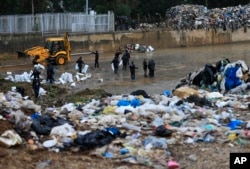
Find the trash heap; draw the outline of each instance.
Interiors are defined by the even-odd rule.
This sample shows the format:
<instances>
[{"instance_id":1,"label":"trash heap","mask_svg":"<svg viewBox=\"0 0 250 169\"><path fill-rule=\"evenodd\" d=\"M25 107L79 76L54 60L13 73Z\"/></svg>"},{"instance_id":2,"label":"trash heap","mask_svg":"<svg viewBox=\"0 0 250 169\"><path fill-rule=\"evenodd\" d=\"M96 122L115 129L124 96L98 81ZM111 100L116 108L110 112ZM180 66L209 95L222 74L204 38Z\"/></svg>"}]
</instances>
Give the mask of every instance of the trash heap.
<instances>
[{"instance_id":1,"label":"trash heap","mask_svg":"<svg viewBox=\"0 0 250 169\"><path fill-rule=\"evenodd\" d=\"M36 104L31 100L24 100L19 93L10 91L4 93L0 93L0 107L1 111L0 120L7 120L14 126L13 130L8 130L1 134L0 139L0 144L8 148L22 144L26 144L28 149L34 151L42 149L46 149L57 152L66 151L88 151L90 155L99 156L130 163L151 166L159 165L159 156L168 163L160 163L161 166L171 168L180 167L180 164L176 161L171 160L171 147L175 145L184 145L204 143L210 144L226 142L235 145L245 145L250 144L250 120L240 116L240 112L249 111L249 99L248 82L248 68L244 61L230 62L227 58L217 62L216 65L206 64L201 70L192 73L185 79L172 91L166 91L161 94L148 95L144 90L137 90L125 95L118 95L104 96L98 100L94 99L87 103L68 103L60 107L42 107Z\"/></svg>"},{"instance_id":2,"label":"trash heap","mask_svg":"<svg viewBox=\"0 0 250 169\"><path fill-rule=\"evenodd\" d=\"M249 16L250 6L248 5L240 6L242 5L223 8L219 8L209 9L205 6L199 5L182 5L176 6L171 8L166 11L166 18L165 22L167 26L171 29L176 30L180 30L207 29L205 30L213 29L217 30L218 29L223 29L224 31L229 30L233 31L243 27L246 28L249 26L250 20Z\"/></svg>"}]
</instances>

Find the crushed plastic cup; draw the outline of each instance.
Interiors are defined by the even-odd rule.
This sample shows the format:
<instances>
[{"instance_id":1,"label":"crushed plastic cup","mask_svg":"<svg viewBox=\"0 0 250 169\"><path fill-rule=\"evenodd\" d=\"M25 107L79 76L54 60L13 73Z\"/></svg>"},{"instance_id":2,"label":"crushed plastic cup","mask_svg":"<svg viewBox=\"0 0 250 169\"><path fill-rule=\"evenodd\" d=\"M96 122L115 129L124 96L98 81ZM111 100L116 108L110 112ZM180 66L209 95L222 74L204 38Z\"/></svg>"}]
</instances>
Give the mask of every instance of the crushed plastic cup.
<instances>
[{"instance_id":1,"label":"crushed plastic cup","mask_svg":"<svg viewBox=\"0 0 250 169\"><path fill-rule=\"evenodd\" d=\"M175 161L171 160L169 160L167 164L168 168L169 169L178 169L180 166L180 164Z\"/></svg>"},{"instance_id":2,"label":"crushed plastic cup","mask_svg":"<svg viewBox=\"0 0 250 169\"><path fill-rule=\"evenodd\" d=\"M238 134L236 133L231 133L228 135L228 139L232 141L236 140L238 138Z\"/></svg>"},{"instance_id":3,"label":"crushed plastic cup","mask_svg":"<svg viewBox=\"0 0 250 169\"><path fill-rule=\"evenodd\" d=\"M139 132L137 133L132 135L132 136L134 139L138 139L141 135Z\"/></svg>"},{"instance_id":4,"label":"crushed plastic cup","mask_svg":"<svg viewBox=\"0 0 250 169\"><path fill-rule=\"evenodd\" d=\"M216 141L215 140L215 138L211 135L207 133L204 137L203 140L204 142L209 143Z\"/></svg>"},{"instance_id":5,"label":"crushed plastic cup","mask_svg":"<svg viewBox=\"0 0 250 169\"><path fill-rule=\"evenodd\" d=\"M166 96L169 97L171 95L171 91L167 90L166 90L162 93Z\"/></svg>"},{"instance_id":6,"label":"crushed plastic cup","mask_svg":"<svg viewBox=\"0 0 250 169\"><path fill-rule=\"evenodd\" d=\"M112 158L113 156L114 155L110 152L104 152L102 155L107 158Z\"/></svg>"},{"instance_id":7,"label":"crushed plastic cup","mask_svg":"<svg viewBox=\"0 0 250 169\"><path fill-rule=\"evenodd\" d=\"M122 126L124 128L136 131L141 131L141 127L139 127L135 125L127 123L123 123Z\"/></svg>"},{"instance_id":8,"label":"crushed plastic cup","mask_svg":"<svg viewBox=\"0 0 250 169\"><path fill-rule=\"evenodd\" d=\"M152 125L156 128L159 126L164 125L164 122L162 118L158 117L156 117L152 123Z\"/></svg>"},{"instance_id":9,"label":"crushed plastic cup","mask_svg":"<svg viewBox=\"0 0 250 169\"><path fill-rule=\"evenodd\" d=\"M243 130L244 135L249 139L250 139L250 131L249 130L245 130L244 132Z\"/></svg>"}]
</instances>

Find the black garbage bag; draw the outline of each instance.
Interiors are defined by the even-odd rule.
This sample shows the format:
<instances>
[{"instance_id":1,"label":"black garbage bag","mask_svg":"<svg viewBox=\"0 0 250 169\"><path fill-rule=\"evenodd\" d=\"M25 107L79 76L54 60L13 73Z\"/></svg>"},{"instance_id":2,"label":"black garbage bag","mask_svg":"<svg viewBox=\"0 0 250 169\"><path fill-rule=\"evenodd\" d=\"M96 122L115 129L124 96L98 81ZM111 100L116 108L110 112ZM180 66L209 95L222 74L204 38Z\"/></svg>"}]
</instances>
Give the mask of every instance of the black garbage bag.
<instances>
[{"instance_id":1,"label":"black garbage bag","mask_svg":"<svg viewBox=\"0 0 250 169\"><path fill-rule=\"evenodd\" d=\"M42 115L44 116L38 116L37 118L33 119L32 120L31 129L33 129L37 134L42 135L49 135L51 130L53 126L53 120L50 116L46 115Z\"/></svg>"},{"instance_id":2,"label":"black garbage bag","mask_svg":"<svg viewBox=\"0 0 250 169\"><path fill-rule=\"evenodd\" d=\"M204 84L206 85L210 85L214 82L215 78L216 69L213 65L209 64L206 64L203 72L202 79Z\"/></svg>"},{"instance_id":3,"label":"black garbage bag","mask_svg":"<svg viewBox=\"0 0 250 169\"><path fill-rule=\"evenodd\" d=\"M109 132L107 131L97 129L97 130L91 132L84 135L78 135L78 136L74 141L74 145L78 146L82 150L90 150L94 149L98 147L102 147L102 146L110 144L116 137Z\"/></svg>"},{"instance_id":4,"label":"black garbage bag","mask_svg":"<svg viewBox=\"0 0 250 169\"><path fill-rule=\"evenodd\" d=\"M17 86L16 89L17 92L21 94L22 97L26 96L25 95L25 91L24 87L20 86Z\"/></svg>"},{"instance_id":5,"label":"black garbage bag","mask_svg":"<svg viewBox=\"0 0 250 169\"><path fill-rule=\"evenodd\" d=\"M155 135L157 136L164 137L170 137L172 133L172 130L167 129L164 125L161 125L157 127L155 131Z\"/></svg>"},{"instance_id":6,"label":"black garbage bag","mask_svg":"<svg viewBox=\"0 0 250 169\"><path fill-rule=\"evenodd\" d=\"M201 87L202 80L203 76L203 71L204 73L203 69L201 72L200 70L192 80L191 84L192 84L196 86Z\"/></svg>"},{"instance_id":7,"label":"black garbage bag","mask_svg":"<svg viewBox=\"0 0 250 169\"><path fill-rule=\"evenodd\" d=\"M226 65L230 63L231 63L229 59L227 58L220 60L216 62L216 68L217 72L219 72L223 71Z\"/></svg>"},{"instance_id":8,"label":"black garbage bag","mask_svg":"<svg viewBox=\"0 0 250 169\"><path fill-rule=\"evenodd\" d=\"M55 119L48 115L43 115L41 116L37 116L37 118L32 119L31 129L33 129L37 134L42 135L49 135L52 128L58 126L62 125L66 123L73 125L74 124L70 121L63 118L57 118Z\"/></svg>"},{"instance_id":9,"label":"black garbage bag","mask_svg":"<svg viewBox=\"0 0 250 169\"><path fill-rule=\"evenodd\" d=\"M201 106L207 106L211 107L212 105L212 103L204 97L202 98L198 97L200 96L195 95L191 95L184 100L190 103L193 103L197 106L203 107Z\"/></svg>"},{"instance_id":10,"label":"black garbage bag","mask_svg":"<svg viewBox=\"0 0 250 169\"><path fill-rule=\"evenodd\" d=\"M145 98L150 98L150 96L143 90L137 90L132 92L129 94L137 96L141 95Z\"/></svg>"},{"instance_id":11,"label":"black garbage bag","mask_svg":"<svg viewBox=\"0 0 250 169\"><path fill-rule=\"evenodd\" d=\"M61 117L57 117L56 119L52 118L53 123L53 127L63 125L67 123L73 126L74 126L73 122L70 121Z\"/></svg>"}]
</instances>

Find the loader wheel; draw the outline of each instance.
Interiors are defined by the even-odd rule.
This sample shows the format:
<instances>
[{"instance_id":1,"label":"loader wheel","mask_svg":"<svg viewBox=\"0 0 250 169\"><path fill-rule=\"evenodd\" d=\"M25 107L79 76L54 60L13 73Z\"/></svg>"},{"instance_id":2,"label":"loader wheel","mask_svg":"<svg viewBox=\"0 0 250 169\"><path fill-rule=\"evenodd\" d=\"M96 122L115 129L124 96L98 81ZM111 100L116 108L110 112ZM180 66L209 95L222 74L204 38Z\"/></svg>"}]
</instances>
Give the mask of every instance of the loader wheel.
<instances>
[{"instance_id":1,"label":"loader wheel","mask_svg":"<svg viewBox=\"0 0 250 169\"><path fill-rule=\"evenodd\" d=\"M56 62L57 65L62 65L66 63L66 59L64 55L59 55L58 57L57 55Z\"/></svg>"}]
</instances>

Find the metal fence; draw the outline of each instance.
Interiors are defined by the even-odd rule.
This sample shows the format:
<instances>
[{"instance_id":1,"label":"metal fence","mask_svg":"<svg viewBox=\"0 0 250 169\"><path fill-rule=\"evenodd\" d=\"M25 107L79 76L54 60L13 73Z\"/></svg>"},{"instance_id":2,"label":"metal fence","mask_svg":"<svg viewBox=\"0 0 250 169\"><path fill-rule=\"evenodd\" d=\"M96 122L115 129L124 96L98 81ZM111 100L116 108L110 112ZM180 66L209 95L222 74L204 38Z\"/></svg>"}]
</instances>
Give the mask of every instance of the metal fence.
<instances>
[{"instance_id":1,"label":"metal fence","mask_svg":"<svg viewBox=\"0 0 250 169\"><path fill-rule=\"evenodd\" d=\"M90 14L82 13L50 13L31 15L14 15L0 16L0 34L15 34L32 33L36 32L45 33L56 33L58 34L64 32L73 32L71 33L80 32L110 32L114 31L114 12L108 12L108 14L100 15L96 15L94 11L90 11Z\"/></svg>"}]
</instances>

